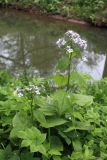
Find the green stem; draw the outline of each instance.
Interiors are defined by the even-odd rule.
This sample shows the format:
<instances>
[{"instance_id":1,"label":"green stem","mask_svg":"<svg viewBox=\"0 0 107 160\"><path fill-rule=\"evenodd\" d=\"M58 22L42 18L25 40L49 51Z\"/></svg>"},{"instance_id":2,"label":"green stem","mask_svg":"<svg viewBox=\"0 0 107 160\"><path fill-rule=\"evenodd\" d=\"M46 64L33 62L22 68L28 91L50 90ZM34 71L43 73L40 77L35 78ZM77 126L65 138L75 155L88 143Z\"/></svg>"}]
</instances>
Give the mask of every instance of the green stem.
<instances>
[{"instance_id":1,"label":"green stem","mask_svg":"<svg viewBox=\"0 0 107 160\"><path fill-rule=\"evenodd\" d=\"M5 150L5 147L3 143L1 143L2 148Z\"/></svg>"},{"instance_id":2,"label":"green stem","mask_svg":"<svg viewBox=\"0 0 107 160\"><path fill-rule=\"evenodd\" d=\"M68 76L67 83L67 87L66 91L68 91L70 87L70 77L71 67L71 63L72 55L71 53L69 59L68 72Z\"/></svg>"},{"instance_id":3,"label":"green stem","mask_svg":"<svg viewBox=\"0 0 107 160\"><path fill-rule=\"evenodd\" d=\"M49 148L51 144L50 140L51 142L50 138L51 134L50 136L51 132L50 134L50 127L48 130L48 136L49 146Z\"/></svg>"},{"instance_id":4,"label":"green stem","mask_svg":"<svg viewBox=\"0 0 107 160\"><path fill-rule=\"evenodd\" d=\"M51 133L50 128L48 128L48 136L49 148L51 147L51 138L50 140L51 136L51 135L50 131ZM50 156L47 158L50 160Z\"/></svg>"},{"instance_id":5,"label":"green stem","mask_svg":"<svg viewBox=\"0 0 107 160\"><path fill-rule=\"evenodd\" d=\"M33 95L31 95L31 114L32 124L34 122L33 111ZM33 93L32 92L32 94L33 94Z\"/></svg>"}]
</instances>

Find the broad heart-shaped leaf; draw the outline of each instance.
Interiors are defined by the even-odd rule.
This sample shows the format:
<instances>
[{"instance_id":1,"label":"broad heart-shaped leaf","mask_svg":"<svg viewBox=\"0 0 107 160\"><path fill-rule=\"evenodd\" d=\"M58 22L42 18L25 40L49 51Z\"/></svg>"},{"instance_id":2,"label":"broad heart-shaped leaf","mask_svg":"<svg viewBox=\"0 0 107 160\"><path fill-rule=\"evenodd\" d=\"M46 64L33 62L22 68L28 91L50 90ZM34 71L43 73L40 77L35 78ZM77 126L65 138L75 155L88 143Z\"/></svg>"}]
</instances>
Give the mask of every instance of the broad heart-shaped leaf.
<instances>
[{"instance_id":1,"label":"broad heart-shaped leaf","mask_svg":"<svg viewBox=\"0 0 107 160\"><path fill-rule=\"evenodd\" d=\"M56 69L63 70L67 69L67 68L69 64L69 57L66 55L64 56L60 59L59 59L58 63L56 67L58 68Z\"/></svg>"},{"instance_id":2,"label":"broad heart-shaped leaf","mask_svg":"<svg viewBox=\"0 0 107 160\"><path fill-rule=\"evenodd\" d=\"M9 98L8 96L9 99L5 101L0 101L0 112L5 112L8 116L11 112L15 112L13 111L17 112L15 111L26 110L24 111L30 110L30 106L28 102L29 101L25 101L27 100L23 98L21 100L19 97L16 99L15 99L10 96Z\"/></svg>"},{"instance_id":3,"label":"broad heart-shaped leaf","mask_svg":"<svg viewBox=\"0 0 107 160\"><path fill-rule=\"evenodd\" d=\"M68 121L64 119L57 116L53 116L49 117L51 116L45 117L44 115L40 110L36 110L34 113L34 116L38 122L39 122L41 126L45 128L49 128L61 125L66 123Z\"/></svg>"},{"instance_id":4,"label":"broad heart-shaped leaf","mask_svg":"<svg viewBox=\"0 0 107 160\"><path fill-rule=\"evenodd\" d=\"M46 120L44 115L43 112L42 112L39 110L35 110L34 113L35 114L33 114L37 121L41 123L42 124L46 123Z\"/></svg>"},{"instance_id":5,"label":"broad heart-shaped leaf","mask_svg":"<svg viewBox=\"0 0 107 160\"><path fill-rule=\"evenodd\" d=\"M39 105L39 111L43 114L49 116L55 115L55 109L53 105L52 104L52 98L48 96L49 97L44 97L40 96L42 97L35 97L34 102L38 107ZM36 114L34 112L34 116L37 118Z\"/></svg>"},{"instance_id":6,"label":"broad heart-shaped leaf","mask_svg":"<svg viewBox=\"0 0 107 160\"><path fill-rule=\"evenodd\" d=\"M49 97L44 99L46 100L42 102L44 103L38 105L41 107L39 109L43 114L48 116L57 115L55 114L60 115L64 115L67 110L71 107L71 104L72 100L70 100L69 96L68 92L67 94L64 90L59 90L57 91Z\"/></svg>"},{"instance_id":7,"label":"broad heart-shaped leaf","mask_svg":"<svg viewBox=\"0 0 107 160\"><path fill-rule=\"evenodd\" d=\"M59 74L60 75L55 75L51 76L51 78L54 82L54 83L60 87L65 86L67 83L67 78L68 80L67 76Z\"/></svg>"},{"instance_id":8,"label":"broad heart-shaped leaf","mask_svg":"<svg viewBox=\"0 0 107 160\"><path fill-rule=\"evenodd\" d=\"M41 124L41 126L45 128L49 128L62 125L68 122L67 121L67 120L64 119L57 116L51 116L53 117L49 117L45 120L47 121Z\"/></svg>"},{"instance_id":9,"label":"broad heart-shaped leaf","mask_svg":"<svg viewBox=\"0 0 107 160\"><path fill-rule=\"evenodd\" d=\"M74 103L78 104L80 106L86 106L84 105L88 106L92 104L93 103L93 99L94 97L93 96L89 96L80 94L72 94L74 97Z\"/></svg>"},{"instance_id":10,"label":"broad heart-shaped leaf","mask_svg":"<svg viewBox=\"0 0 107 160\"><path fill-rule=\"evenodd\" d=\"M41 133L40 130L39 130L35 127L31 127L33 128L29 128L24 131L19 131L18 136L18 137L22 139L22 142L21 147L30 147L30 151L33 152L39 152L45 155L46 155L46 151L44 145L43 147L43 142L44 142L46 138L46 134Z\"/></svg>"},{"instance_id":11,"label":"broad heart-shaped leaf","mask_svg":"<svg viewBox=\"0 0 107 160\"><path fill-rule=\"evenodd\" d=\"M22 131L32 126L31 120L29 118L26 112L23 111L18 113L14 116L13 121L13 128L10 133L10 138L18 137L17 136L19 131Z\"/></svg>"},{"instance_id":12,"label":"broad heart-shaped leaf","mask_svg":"<svg viewBox=\"0 0 107 160\"><path fill-rule=\"evenodd\" d=\"M59 90L57 91L52 95L53 103L55 109L57 114L62 115L66 113L69 108L71 108L71 101L69 97L69 94L62 90Z\"/></svg>"}]
</instances>

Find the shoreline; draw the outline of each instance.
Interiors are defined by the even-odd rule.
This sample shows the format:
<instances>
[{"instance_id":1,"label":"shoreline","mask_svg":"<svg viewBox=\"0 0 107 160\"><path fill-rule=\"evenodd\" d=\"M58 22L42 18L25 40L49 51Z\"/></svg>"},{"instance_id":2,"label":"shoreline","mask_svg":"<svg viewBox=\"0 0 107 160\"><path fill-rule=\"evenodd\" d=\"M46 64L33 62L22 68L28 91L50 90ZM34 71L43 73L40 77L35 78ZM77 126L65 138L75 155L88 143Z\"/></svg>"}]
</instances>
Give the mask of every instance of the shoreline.
<instances>
[{"instance_id":1,"label":"shoreline","mask_svg":"<svg viewBox=\"0 0 107 160\"><path fill-rule=\"evenodd\" d=\"M55 14L44 12L42 10L35 8L28 8L27 6L27 8L20 6L13 5L3 6L1 4L0 8L2 9L13 10L18 12L22 12L26 13L25 12L30 14L32 15L43 16L50 19L50 18L54 20L62 21L73 24L77 24L87 26L93 26L98 27L94 25L91 24L93 23L90 23L84 20L74 18L70 18L65 16L63 16L59 14Z\"/></svg>"},{"instance_id":2,"label":"shoreline","mask_svg":"<svg viewBox=\"0 0 107 160\"><path fill-rule=\"evenodd\" d=\"M86 19L86 20L81 17L77 17L77 16L73 14L69 16L71 17L64 16L60 14L53 13L49 13L44 10L43 11L40 7L34 6L36 7L26 7L19 5L10 5L12 4L5 6L7 5L4 5L0 4L0 8L2 9L13 10L18 12L22 12L27 13L34 16L43 16L43 17L51 19L60 21L72 24L76 24L85 26L89 26L90 28L90 26L100 28L107 28L107 25L102 23L97 23L95 24L90 21L91 20ZM72 18L73 17L75 18Z\"/></svg>"}]
</instances>

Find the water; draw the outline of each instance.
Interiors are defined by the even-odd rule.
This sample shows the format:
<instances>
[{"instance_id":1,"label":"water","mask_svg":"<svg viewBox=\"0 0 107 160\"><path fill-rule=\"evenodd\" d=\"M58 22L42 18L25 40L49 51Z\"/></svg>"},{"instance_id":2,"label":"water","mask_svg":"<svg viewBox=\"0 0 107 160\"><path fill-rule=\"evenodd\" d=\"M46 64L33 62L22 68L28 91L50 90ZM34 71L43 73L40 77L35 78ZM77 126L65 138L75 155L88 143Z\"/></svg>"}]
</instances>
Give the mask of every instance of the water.
<instances>
[{"instance_id":1,"label":"water","mask_svg":"<svg viewBox=\"0 0 107 160\"><path fill-rule=\"evenodd\" d=\"M107 29L101 29L97 28L71 24L64 22L60 22L55 20L47 19L46 17L34 16L27 14L14 11L7 11L1 10L0 13L0 69L7 69L14 73L14 74L18 74L22 73L26 71L31 74L38 74L43 75L53 74L55 66L61 54L56 46L55 42L68 30L73 30L79 33L82 37L88 41L88 47L86 55L87 61L81 62L83 61L77 60L74 63L74 64L79 72L85 73L89 73L94 79L100 79L104 76L107 76L107 61L106 57L107 49Z\"/></svg>"}]
</instances>

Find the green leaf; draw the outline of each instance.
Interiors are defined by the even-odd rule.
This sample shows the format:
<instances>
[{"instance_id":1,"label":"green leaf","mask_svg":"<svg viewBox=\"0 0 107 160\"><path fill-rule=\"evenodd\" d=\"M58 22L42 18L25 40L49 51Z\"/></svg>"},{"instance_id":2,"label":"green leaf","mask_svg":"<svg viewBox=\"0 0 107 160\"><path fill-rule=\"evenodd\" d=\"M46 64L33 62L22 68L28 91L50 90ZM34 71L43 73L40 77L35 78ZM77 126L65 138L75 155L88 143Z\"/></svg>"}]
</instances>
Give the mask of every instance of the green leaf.
<instances>
[{"instance_id":1,"label":"green leaf","mask_svg":"<svg viewBox=\"0 0 107 160\"><path fill-rule=\"evenodd\" d=\"M84 149L85 149L83 157L83 159L88 160L95 160L95 157L93 155L93 151L90 149L89 148L87 145L84 145Z\"/></svg>"},{"instance_id":2,"label":"green leaf","mask_svg":"<svg viewBox=\"0 0 107 160\"><path fill-rule=\"evenodd\" d=\"M51 116L53 117L49 117L46 119L46 123L40 124L43 126L41 127L48 128L49 128L62 125L68 122L67 121L67 120L64 119L56 116Z\"/></svg>"},{"instance_id":3,"label":"green leaf","mask_svg":"<svg viewBox=\"0 0 107 160\"><path fill-rule=\"evenodd\" d=\"M61 155L61 154L58 150L52 149L47 153L50 155Z\"/></svg>"},{"instance_id":4,"label":"green leaf","mask_svg":"<svg viewBox=\"0 0 107 160\"><path fill-rule=\"evenodd\" d=\"M57 114L62 115L64 114L65 116L65 114L71 106L70 97L69 99L69 94L68 94L63 90L59 90L55 92L52 96L53 100L53 104Z\"/></svg>"},{"instance_id":5,"label":"green leaf","mask_svg":"<svg viewBox=\"0 0 107 160\"><path fill-rule=\"evenodd\" d=\"M10 145L8 145L4 150L0 150L0 160L8 160L6 159L11 160L20 160L20 159L18 155L17 151L12 151L12 149Z\"/></svg>"},{"instance_id":6,"label":"green leaf","mask_svg":"<svg viewBox=\"0 0 107 160\"><path fill-rule=\"evenodd\" d=\"M65 76L60 74L58 75L53 75L52 77L52 81L53 79L54 83L60 87L65 86L67 83L67 76Z\"/></svg>"},{"instance_id":7,"label":"green leaf","mask_svg":"<svg viewBox=\"0 0 107 160\"><path fill-rule=\"evenodd\" d=\"M18 132L21 131L22 131L32 126L32 125L31 121L26 112L22 111L24 112L20 112L15 115L13 119L13 129L12 129L10 134L10 138L13 138L18 136Z\"/></svg>"},{"instance_id":8,"label":"green leaf","mask_svg":"<svg viewBox=\"0 0 107 160\"><path fill-rule=\"evenodd\" d=\"M60 139L56 136L50 136L49 146L48 153L49 155L53 156L54 155L58 155L56 156L61 155L61 152L59 151L63 151L63 145Z\"/></svg>"},{"instance_id":9,"label":"green leaf","mask_svg":"<svg viewBox=\"0 0 107 160\"><path fill-rule=\"evenodd\" d=\"M53 156L53 160L63 160L58 156Z\"/></svg>"},{"instance_id":10,"label":"green leaf","mask_svg":"<svg viewBox=\"0 0 107 160\"><path fill-rule=\"evenodd\" d=\"M55 136L51 136L50 139L50 148L58 151L63 151L63 145L60 139L58 138L60 137Z\"/></svg>"},{"instance_id":11,"label":"green leaf","mask_svg":"<svg viewBox=\"0 0 107 160\"><path fill-rule=\"evenodd\" d=\"M84 79L78 72L74 71L72 72L71 73L70 79L71 81L71 86L72 84L72 80L76 83L81 87L82 87L82 90L85 86L86 88L86 81Z\"/></svg>"},{"instance_id":12,"label":"green leaf","mask_svg":"<svg viewBox=\"0 0 107 160\"><path fill-rule=\"evenodd\" d=\"M51 104L52 102L52 98L48 96L47 98L45 97L44 97L40 96L42 97L35 97L37 98L33 100L35 100L35 104L39 106L39 109L38 110L45 115L50 116L51 116L55 114L55 109L53 105ZM35 112L34 115L35 117ZM39 119L38 118L38 120L39 120Z\"/></svg>"},{"instance_id":13,"label":"green leaf","mask_svg":"<svg viewBox=\"0 0 107 160\"><path fill-rule=\"evenodd\" d=\"M68 56L64 56L60 59L59 60L57 65L57 69L62 70L68 69L67 68L69 64L69 57Z\"/></svg>"},{"instance_id":14,"label":"green leaf","mask_svg":"<svg viewBox=\"0 0 107 160\"><path fill-rule=\"evenodd\" d=\"M35 160L35 158L33 158L33 154L32 153L28 153L24 152L23 153L22 152L20 156L22 160Z\"/></svg>"},{"instance_id":15,"label":"green leaf","mask_svg":"<svg viewBox=\"0 0 107 160\"><path fill-rule=\"evenodd\" d=\"M39 131L36 127L32 127L32 128L27 129L24 131L19 131L18 136L19 138L23 139L21 145L21 147L30 147L30 151L33 152L39 152L45 155L46 155L46 151L43 145L43 141L44 142L46 138L46 134L41 133L40 130Z\"/></svg>"},{"instance_id":16,"label":"green leaf","mask_svg":"<svg viewBox=\"0 0 107 160\"><path fill-rule=\"evenodd\" d=\"M88 106L92 104L93 103L93 99L94 97L93 96L89 96L80 94L73 94L73 95L75 99L75 101L74 102L80 106Z\"/></svg>"},{"instance_id":17,"label":"green leaf","mask_svg":"<svg viewBox=\"0 0 107 160\"><path fill-rule=\"evenodd\" d=\"M51 116L53 115L57 115L55 114L60 115L64 115L66 112L71 106L71 101L69 97L69 93L68 95L65 91L61 90L60 90L56 91L56 92L46 99L45 100L44 105L42 104L39 109L39 111L40 111L45 115Z\"/></svg>"},{"instance_id":18,"label":"green leaf","mask_svg":"<svg viewBox=\"0 0 107 160\"><path fill-rule=\"evenodd\" d=\"M79 152L83 151L82 150L82 145L79 139L76 139L72 141L73 145L74 151Z\"/></svg>"},{"instance_id":19,"label":"green leaf","mask_svg":"<svg viewBox=\"0 0 107 160\"><path fill-rule=\"evenodd\" d=\"M59 135L63 138L64 138L64 139L69 146L71 143L71 139L67 137L68 136L64 133L60 131L58 131Z\"/></svg>"},{"instance_id":20,"label":"green leaf","mask_svg":"<svg viewBox=\"0 0 107 160\"><path fill-rule=\"evenodd\" d=\"M73 112L71 113L73 117L76 117L74 118L81 120L79 121L83 121L82 113L81 115L79 112L78 112Z\"/></svg>"},{"instance_id":21,"label":"green leaf","mask_svg":"<svg viewBox=\"0 0 107 160\"><path fill-rule=\"evenodd\" d=\"M14 155L12 156L7 160L20 160L20 157L18 155Z\"/></svg>"},{"instance_id":22,"label":"green leaf","mask_svg":"<svg viewBox=\"0 0 107 160\"><path fill-rule=\"evenodd\" d=\"M37 121L41 123L42 124L46 123L46 120L44 115L43 112L39 111L41 110L37 110L33 112L35 113L33 114Z\"/></svg>"},{"instance_id":23,"label":"green leaf","mask_svg":"<svg viewBox=\"0 0 107 160\"><path fill-rule=\"evenodd\" d=\"M76 121L78 122L74 122L76 123L72 125L71 123L71 126L69 128L64 131L65 132L70 132L74 130L86 130L90 131L94 129L94 126L89 123L91 122L85 122L87 121L82 122Z\"/></svg>"},{"instance_id":24,"label":"green leaf","mask_svg":"<svg viewBox=\"0 0 107 160\"><path fill-rule=\"evenodd\" d=\"M81 152L72 152L72 154L70 158L70 160L85 160L87 159L83 159L83 153Z\"/></svg>"},{"instance_id":25,"label":"green leaf","mask_svg":"<svg viewBox=\"0 0 107 160\"><path fill-rule=\"evenodd\" d=\"M7 160L5 158L5 154L4 150L0 150L0 159L3 160Z\"/></svg>"}]
</instances>

